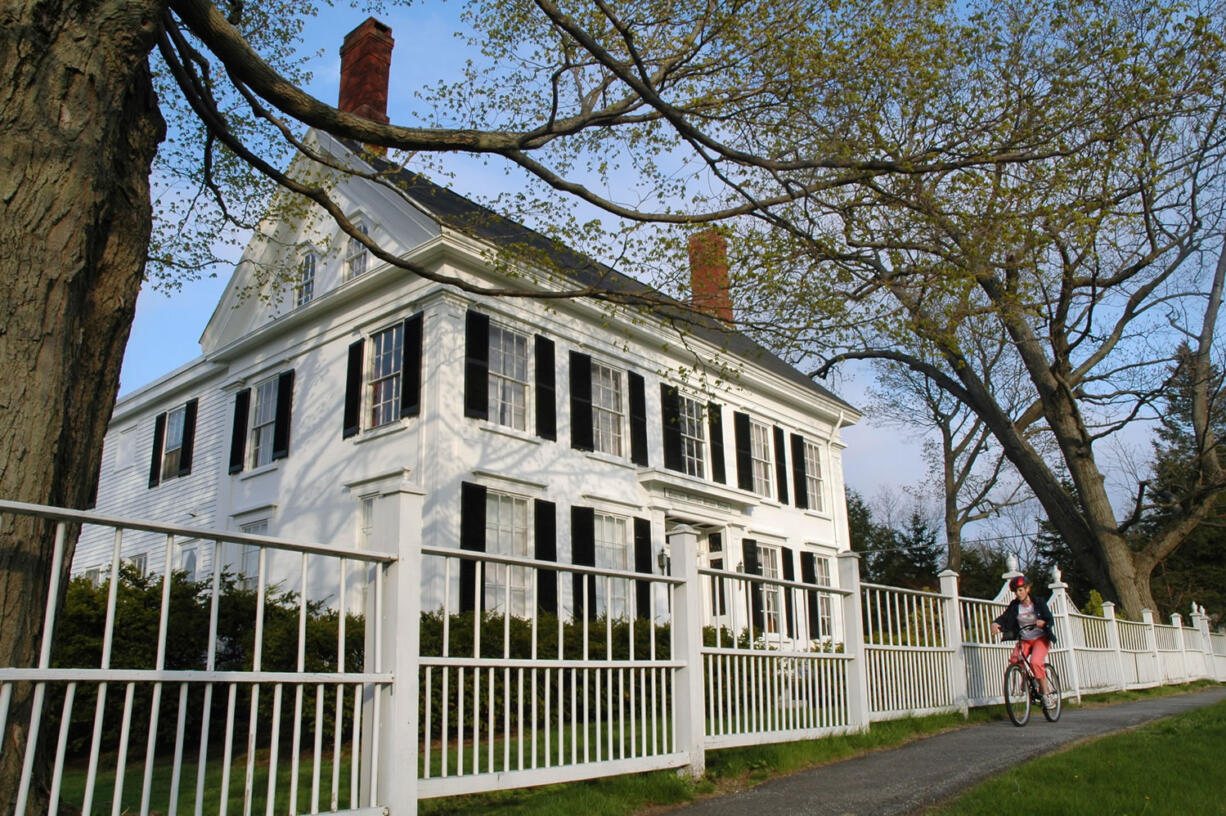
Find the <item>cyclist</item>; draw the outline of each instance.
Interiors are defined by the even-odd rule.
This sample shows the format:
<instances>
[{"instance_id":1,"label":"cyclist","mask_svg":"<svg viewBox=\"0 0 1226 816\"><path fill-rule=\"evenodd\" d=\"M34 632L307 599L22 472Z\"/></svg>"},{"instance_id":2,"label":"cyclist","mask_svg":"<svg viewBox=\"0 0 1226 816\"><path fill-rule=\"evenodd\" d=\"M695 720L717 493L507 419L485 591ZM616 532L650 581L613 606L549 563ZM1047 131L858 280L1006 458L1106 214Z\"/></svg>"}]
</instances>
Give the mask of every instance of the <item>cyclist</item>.
<instances>
[{"instance_id":1,"label":"cyclist","mask_svg":"<svg viewBox=\"0 0 1226 816\"><path fill-rule=\"evenodd\" d=\"M1055 695L1050 692L1044 665L1049 648L1057 642L1053 628L1054 620L1050 609L1043 600L1031 595L1031 585L1024 575L1020 575L1010 579L1009 586L1016 596L1002 615L995 619L991 628L994 633L1001 632L1003 640L1017 639L1018 643L1010 660L1029 659L1032 670L1041 687L1045 708L1052 708L1056 705Z\"/></svg>"}]
</instances>

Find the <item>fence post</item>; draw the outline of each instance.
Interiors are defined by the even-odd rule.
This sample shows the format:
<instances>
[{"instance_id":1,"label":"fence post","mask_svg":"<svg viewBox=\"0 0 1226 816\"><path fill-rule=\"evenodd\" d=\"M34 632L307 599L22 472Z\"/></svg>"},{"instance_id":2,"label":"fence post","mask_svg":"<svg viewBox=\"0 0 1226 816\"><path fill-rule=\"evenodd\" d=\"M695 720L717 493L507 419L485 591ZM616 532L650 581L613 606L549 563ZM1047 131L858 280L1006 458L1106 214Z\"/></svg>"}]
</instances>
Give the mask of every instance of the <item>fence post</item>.
<instances>
[{"instance_id":1,"label":"fence post","mask_svg":"<svg viewBox=\"0 0 1226 816\"><path fill-rule=\"evenodd\" d=\"M1176 630L1177 641L1180 652L1183 677L1185 684L1189 679L1189 674L1186 650L1183 634L1182 617L1179 613L1172 613L1170 617L1171 624Z\"/></svg>"},{"instance_id":2,"label":"fence post","mask_svg":"<svg viewBox=\"0 0 1226 816\"><path fill-rule=\"evenodd\" d=\"M377 792L378 800L397 816L416 816L418 804L418 753L420 744L419 701L420 622L422 583L422 561L421 546L423 492L405 481L384 490L382 497L387 503L388 544L394 546L398 560L387 568L381 624L383 669L394 674L390 695L384 699L379 736L380 769Z\"/></svg>"},{"instance_id":3,"label":"fence post","mask_svg":"<svg viewBox=\"0 0 1226 816\"><path fill-rule=\"evenodd\" d=\"M845 653L850 657L846 680L847 685L848 725L852 731L867 731L869 727L869 714L865 641L862 625L861 595L859 561L861 556L852 550L838 553L839 586L848 593L842 597L842 618Z\"/></svg>"},{"instance_id":4,"label":"fence post","mask_svg":"<svg viewBox=\"0 0 1226 816\"><path fill-rule=\"evenodd\" d=\"M960 609L959 584L959 572L947 569L939 574L941 593L944 597L946 646L951 648L950 689L953 700L964 717L968 715L969 705L966 669L966 659Z\"/></svg>"},{"instance_id":5,"label":"fence post","mask_svg":"<svg viewBox=\"0 0 1226 816\"><path fill-rule=\"evenodd\" d=\"M1106 628L1109 647L1115 656L1115 664L1119 679L1119 690L1126 690L1127 685L1125 681L1118 622L1115 612L1115 603L1105 600L1102 605L1104 617L1106 621Z\"/></svg>"},{"instance_id":6,"label":"fence post","mask_svg":"<svg viewBox=\"0 0 1226 816\"><path fill-rule=\"evenodd\" d=\"M689 756L687 773L696 780L705 774L705 700L701 651L703 626L701 586L698 571L698 529L687 525L679 525L668 534L672 575L683 579L684 583L674 586L674 614L671 640L674 660L679 660L683 665L678 671L676 688L677 736L678 751Z\"/></svg>"},{"instance_id":7,"label":"fence post","mask_svg":"<svg viewBox=\"0 0 1226 816\"><path fill-rule=\"evenodd\" d=\"M1205 677L1216 680L1216 668L1212 650L1212 643L1208 627L1208 619L1205 614L1203 606L1199 606L1193 601L1191 616L1192 625L1197 629L1200 636L1201 649L1203 656L1203 663L1205 671Z\"/></svg>"},{"instance_id":8,"label":"fence post","mask_svg":"<svg viewBox=\"0 0 1226 816\"><path fill-rule=\"evenodd\" d=\"M1152 611L1146 608L1141 610L1142 621L1146 627L1147 645L1151 653L1153 661L1155 685L1164 685L1165 672L1161 656L1158 649L1155 625Z\"/></svg>"},{"instance_id":9,"label":"fence post","mask_svg":"<svg viewBox=\"0 0 1226 816\"><path fill-rule=\"evenodd\" d=\"M1073 620L1070 614L1071 601L1067 592L1068 585L1062 581L1062 576L1058 566L1052 566L1052 581L1048 586L1053 592L1048 606L1052 608L1053 616L1062 623L1056 636L1058 643L1062 637L1066 639L1069 658L1066 664L1068 680L1076 700L1081 703L1081 692L1076 648L1077 640L1073 631Z\"/></svg>"}]
</instances>

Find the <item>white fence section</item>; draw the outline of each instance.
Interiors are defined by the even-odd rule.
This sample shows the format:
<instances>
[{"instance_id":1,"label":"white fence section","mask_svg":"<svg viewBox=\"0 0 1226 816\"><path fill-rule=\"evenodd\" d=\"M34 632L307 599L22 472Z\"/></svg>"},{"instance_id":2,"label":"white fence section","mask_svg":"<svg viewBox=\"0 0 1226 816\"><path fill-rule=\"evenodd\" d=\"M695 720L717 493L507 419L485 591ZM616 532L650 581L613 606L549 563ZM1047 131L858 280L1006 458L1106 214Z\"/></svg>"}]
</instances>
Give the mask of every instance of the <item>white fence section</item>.
<instances>
[{"instance_id":1,"label":"white fence section","mask_svg":"<svg viewBox=\"0 0 1226 816\"><path fill-rule=\"evenodd\" d=\"M16 813L65 805L86 813L415 813L419 799L670 768L702 773L707 749L820 737L869 728L871 722L1000 702L1000 683L1011 649L990 631L1004 603L959 597L956 573L942 573L939 593L860 583L857 554L840 554L837 587L803 569L802 581L699 567L696 529L671 530L669 575L562 563L538 553L536 558L420 545L422 496L405 486L386 495L394 535L383 553L103 517L95 514L0 501L0 513L32 515L56 521L56 575L74 524L94 524L114 529L114 558L99 587L79 579L70 592L106 594L104 619L62 632L64 587L53 586L46 599L42 647L35 667L0 667L0 757L22 757ZM1210 632L1203 608L1193 606L1190 628L1175 614L1170 625L1119 620L1108 603L1101 618L1076 612L1058 575L1051 586L1058 644L1051 653L1068 695L1226 677L1226 634ZM237 552L251 569L231 573L218 556L205 580L191 583L180 573L143 576L120 568L120 545L127 535L160 536L170 565L176 540L190 539Z\"/></svg>"}]
</instances>

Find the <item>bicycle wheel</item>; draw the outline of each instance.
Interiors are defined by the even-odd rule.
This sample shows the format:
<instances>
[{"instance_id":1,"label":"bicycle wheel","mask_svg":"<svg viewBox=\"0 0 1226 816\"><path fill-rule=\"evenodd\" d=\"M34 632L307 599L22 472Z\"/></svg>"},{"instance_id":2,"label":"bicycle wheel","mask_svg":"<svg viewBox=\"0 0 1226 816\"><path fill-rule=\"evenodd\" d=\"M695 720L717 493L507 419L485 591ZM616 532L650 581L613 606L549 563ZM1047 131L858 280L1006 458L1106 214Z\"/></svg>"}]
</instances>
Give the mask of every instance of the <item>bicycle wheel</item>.
<instances>
[{"instance_id":1,"label":"bicycle wheel","mask_svg":"<svg viewBox=\"0 0 1226 816\"><path fill-rule=\"evenodd\" d=\"M1028 722L1030 714L1030 690L1027 676L1021 666L1015 664L1007 667L1004 676L1003 691L1006 710L1011 721L1018 727L1024 726Z\"/></svg>"},{"instance_id":2,"label":"bicycle wheel","mask_svg":"<svg viewBox=\"0 0 1226 816\"><path fill-rule=\"evenodd\" d=\"M1055 722L1059 720L1062 710L1062 687L1058 672L1049 662L1045 666L1049 691L1055 694L1055 704L1050 707L1044 706L1043 711L1045 718L1051 722Z\"/></svg>"}]
</instances>

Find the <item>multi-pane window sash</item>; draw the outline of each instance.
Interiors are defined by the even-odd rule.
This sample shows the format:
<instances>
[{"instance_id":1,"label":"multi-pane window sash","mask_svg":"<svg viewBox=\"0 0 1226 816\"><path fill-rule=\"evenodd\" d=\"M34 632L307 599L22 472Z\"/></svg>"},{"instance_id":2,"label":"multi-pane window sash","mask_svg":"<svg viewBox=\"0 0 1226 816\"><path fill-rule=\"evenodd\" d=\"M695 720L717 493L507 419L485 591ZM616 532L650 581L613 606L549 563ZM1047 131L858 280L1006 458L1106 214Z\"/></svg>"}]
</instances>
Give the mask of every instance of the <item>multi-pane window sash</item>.
<instances>
[{"instance_id":1,"label":"multi-pane window sash","mask_svg":"<svg viewBox=\"0 0 1226 816\"><path fill-rule=\"evenodd\" d=\"M376 334L371 338L372 355L368 382L370 397L370 427L376 427L393 422L398 416L400 399L403 356L403 324L398 325Z\"/></svg>"},{"instance_id":2,"label":"multi-pane window sash","mask_svg":"<svg viewBox=\"0 0 1226 816\"><path fill-rule=\"evenodd\" d=\"M683 396L679 396L679 413L683 467L686 474L700 478L705 478L705 434L704 407L699 401Z\"/></svg>"},{"instance_id":3,"label":"multi-pane window sash","mask_svg":"<svg viewBox=\"0 0 1226 816\"><path fill-rule=\"evenodd\" d=\"M367 270L369 252L363 243L355 237L351 236L348 241L346 259L346 279L352 279L364 274ZM368 235L368 226L363 222L357 222L354 227L363 235Z\"/></svg>"},{"instance_id":4,"label":"multi-pane window sash","mask_svg":"<svg viewBox=\"0 0 1226 816\"><path fill-rule=\"evenodd\" d=\"M488 374L489 418L496 423L519 430L527 430L528 400L528 337L496 326L489 325L489 357Z\"/></svg>"},{"instance_id":5,"label":"multi-pane window sash","mask_svg":"<svg viewBox=\"0 0 1226 816\"><path fill-rule=\"evenodd\" d=\"M597 513L594 516L595 555L597 567L622 570L629 570L629 546L627 536L627 523L625 518ZM608 579L600 575L596 579L596 614L604 614L613 619L628 619L631 581L624 579Z\"/></svg>"},{"instance_id":6,"label":"multi-pane window sash","mask_svg":"<svg viewBox=\"0 0 1226 816\"><path fill-rule=\"evenodd\" d=\"M177 476L180 464L180 457L183 441L185 422L185 406L168 412L162 458L161 476L163 480Z\"/></svg>"},{"instance_id":7,"label":"multi-pane window sash","mask_svg":"<svg viewBox=\"0 0 1226 816\"><path fill-rule=\"evenodd\" d=\"M593 450L618 456L623 455L623 422L624 410L623 373L593 361L592 366L592 400Z\"/></svg>"},{"instance_id":8,"label":"multi-pane window sash","mask_svg":"<svg viewBox=\"0 0 1226 816\"><path fill-rule=\"evenodd\" d=\"M494 554L527 557L531 557L528 530L528 503L526 499L489 491L486 497L486 552ZM527 618L530 614L531 572L529 568L487 563L485 586L485 611L497 614L509 613L512 617Z\"/></svg>"},{"instance_id":9,"label":"multi-pane window sash","mask_svg":"<svg viewBox=\"0 0 1226 816\"><path fill-rule=\"evenodd\" d=\"M805 441L805 488L808 501L808 508L818 511L824 511L821 450L817 444Z\"/></svg>"},{"instance_id":10,"label":"multi-pane window sash","mask_svg":"<svg viewBox=\"0 0 1226 816\"><path fill-rule=\"evenodd\" d=\"M830 596L826 594L818 594L818 617L819 631L810 634L815 639L831 635L832 630L832 601ZM817 583L822 586L827 587L831 586L831 563L829 558L816 557L814 561Z\"/></svg>"},{"instance_id":11,"label":"multi-pane window sash","mask_svg":"<svg viewBox=\"0 0 1226 816\"><path fill-rule=\"evenodd\" d=\"M781 621L782 605L782 589L776 585L762 584L762 595L765 631L774 634L782 631ZM762 575L768 578L779 579L781 575L780 566L780 549L759 544L758 551Z\"/></svg>"},{"instance_id":12,"label":"multi-pane window sash","mask_svg":"<svg viewBox=\"0 0 1226 816\"><path fill-rule=\"evenodd\" d=\"M753 486L753 492L765 496L772 496L772 474L771 432L767 426L756 422L751 422L751 451Z\"/></svg>"},{"instance_id":13,"label":"multi-pane window sash","mask_svg":"<svg viewBox=\"0 0 1226 816\"><path fill-rule=\"evenodd\" d=\"M313 298L314 285L316 273L317 257L314 252L307 252L302 257L299 268L299 279L296 294L296 306L300 307L310 302Z\"/></svg>"},{"instance_id":14,"label":"multi-pane window sash","mask_svg":"<svg viewBox=\"0 0 1226 816\"><path fill-rule=\"evenodd\" d=\"M277 397L277 378L273 377L255 385L251 419L251 456L250 467L254 468L271 463L274 445L273 441L276 417Z\"/></svg>"},{"instance_id":15,"label":"multi-pane window sash","mask_svg":"<svg viewBox=\"0 0 1226 816\"><path fill-rule=\"evenodd\" d=\"M239 551L235 560L237 569L239 586L244 589L255 589L259 571L259 557L260 547L256 545L237 544ZM244 534L257 535L267 535L269 527L267 518L241 525L240 529Z\"/></svg>"}]
</instances>

